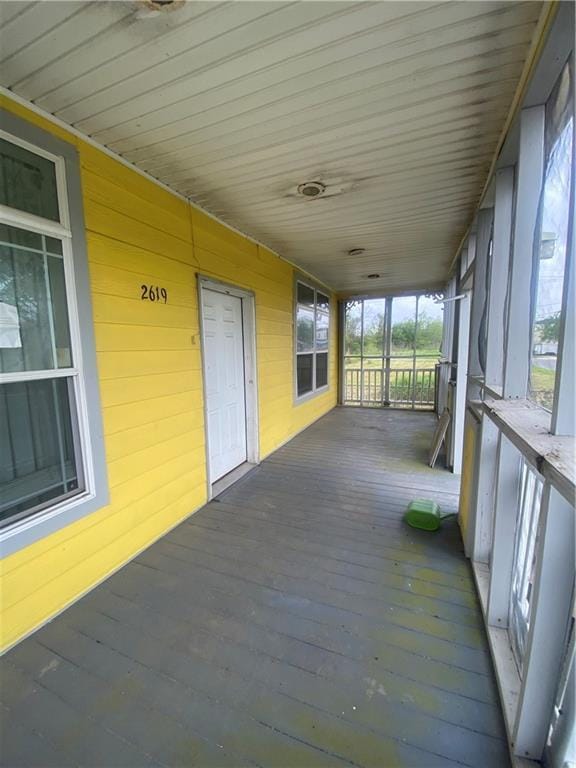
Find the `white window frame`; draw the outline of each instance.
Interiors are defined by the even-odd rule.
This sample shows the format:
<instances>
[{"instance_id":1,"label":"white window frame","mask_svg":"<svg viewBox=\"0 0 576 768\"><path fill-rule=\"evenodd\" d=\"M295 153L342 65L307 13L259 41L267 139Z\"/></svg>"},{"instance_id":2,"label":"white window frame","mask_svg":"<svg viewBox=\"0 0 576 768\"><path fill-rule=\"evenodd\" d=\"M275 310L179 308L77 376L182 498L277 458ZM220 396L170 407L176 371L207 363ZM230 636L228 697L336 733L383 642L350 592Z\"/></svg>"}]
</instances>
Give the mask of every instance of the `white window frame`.
<instances>
[{"instance_id":1,"label":"white window frame","mask_svg":"<svg viewBox=\"0 0 576 768\"><path fill-rule=\"evenodd\" d=\"M293 319L294 359L294 372L293 379L295 404L300 404L330 390L330 346L332 335L332 297L329 291L323 287L318 285L301 275L296 274L294 281ZM298 285L302 285L314 291L314 350L306 352L298 352L297 318L298 302ZM326 350L316 350L316 332L317 298L319 292L328 299L329 303L328 317L329 321L328 330L328 345ZM312 372L312 391L298 395L298 371L297 366L298 356L311 354L313 359ZM318 354L327 354L327 384L320 387L316 387L316 362Z\"/></svg>"},{"instance_id":2,"label":"white window frame","mask_svg":"<svg viewBox=\"0 0 576 768\"><path fill-rule=\"evenodd\" d=\"M4 557L54 532L105 505L109 500L97 375L90 290L86 252L79 165L76 147L1 109L2 127L0 138L54 163L60 221L57 222L0 204L0 223L58 239L62 244L72 363L69 367L8 373L0 373L0 384L63 378L71 379L73 388L72 421L79 450L77 473L82 479L82 489L40 509L6 524L0 532L0 556Z\"/></svg>"}]
</instances>

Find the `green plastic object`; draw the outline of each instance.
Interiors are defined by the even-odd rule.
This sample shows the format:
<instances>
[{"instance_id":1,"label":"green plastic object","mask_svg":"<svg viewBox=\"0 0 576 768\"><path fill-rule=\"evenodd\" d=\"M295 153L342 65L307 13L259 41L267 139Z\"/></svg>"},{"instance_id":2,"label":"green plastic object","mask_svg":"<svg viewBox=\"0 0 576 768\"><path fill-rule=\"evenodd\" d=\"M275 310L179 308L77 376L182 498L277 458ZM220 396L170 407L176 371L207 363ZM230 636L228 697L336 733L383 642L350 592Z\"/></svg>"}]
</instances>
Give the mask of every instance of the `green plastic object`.
<instances>
[{"instance_id":1,"label":"green plastic object","mask_svg":"<svg viewBox=\"0 0 576 768\"><path fill-rule=\"evenodd\" d=\"M404 518L408 525L415 528L428 531L437 531L440 527L442 518L438 504L432 500L420 499L416 499L410 503L406 512Z\"/></svg>"}]
</instances>

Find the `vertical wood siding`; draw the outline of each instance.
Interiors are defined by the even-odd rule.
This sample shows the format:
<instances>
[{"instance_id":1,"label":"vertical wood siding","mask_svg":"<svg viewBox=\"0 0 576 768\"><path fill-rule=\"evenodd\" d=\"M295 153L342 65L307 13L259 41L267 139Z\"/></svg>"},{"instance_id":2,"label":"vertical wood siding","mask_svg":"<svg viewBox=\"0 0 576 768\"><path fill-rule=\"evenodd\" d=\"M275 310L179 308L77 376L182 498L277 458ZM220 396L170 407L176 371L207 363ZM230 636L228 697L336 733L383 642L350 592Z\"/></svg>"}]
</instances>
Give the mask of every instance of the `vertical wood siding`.
<instances>
[{"instance_id":1,"label":"vertical wood siding","mask_svg":"<svg viewBox=\"0 0 576 768\"><path fill-rule=\"evenodd\" d=\"M8 100L2 98L1 105L79 147L98 363L111 500L111 504L2 561L2 647L10 644L58 612L206 501L205 442L196 274L201 273L253 290L256 298L257 350L260 430L260 456L264 457L336 404L336 308L333 304L329 391L298 406L293 405L293 267L268 250L239 235L88 144ZM168 292L168 304L140 301L140 284L162 285Z\"/></svg>"}]
</instances>

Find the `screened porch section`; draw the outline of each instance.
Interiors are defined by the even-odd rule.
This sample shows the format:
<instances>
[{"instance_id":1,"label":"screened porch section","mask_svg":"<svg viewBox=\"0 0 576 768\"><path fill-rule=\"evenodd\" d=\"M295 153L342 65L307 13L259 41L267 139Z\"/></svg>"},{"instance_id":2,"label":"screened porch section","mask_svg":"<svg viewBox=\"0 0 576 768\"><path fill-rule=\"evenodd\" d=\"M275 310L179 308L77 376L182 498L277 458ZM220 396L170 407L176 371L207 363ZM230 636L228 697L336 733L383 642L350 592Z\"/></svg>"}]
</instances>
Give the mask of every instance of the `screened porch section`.
<instances>
[{"instance_id":1,"label":"screened porch section","mask_svg":"<svg viewBox=\"0 0 576 768\"><path fill-rule=\"evenodd\" d=\"M0 2L0 768L576 768L576 206L575 1L571 0L244 2L176 0ZM419 528L407 511L415 500L423 510Z\"/></svg>"},{"instance_id":2,"label":"screened porch section","mask_svg":"<svg viewBox=\"0 0 576 768\"><path fill-rule=\"evenodd\" d=\"M443 338L443 304L433 297L421 295L351 300L346 302L344 308L344 332L343 403L365 406L434 410L437 402L438 369Z\"/></svg>"}]
</instances>

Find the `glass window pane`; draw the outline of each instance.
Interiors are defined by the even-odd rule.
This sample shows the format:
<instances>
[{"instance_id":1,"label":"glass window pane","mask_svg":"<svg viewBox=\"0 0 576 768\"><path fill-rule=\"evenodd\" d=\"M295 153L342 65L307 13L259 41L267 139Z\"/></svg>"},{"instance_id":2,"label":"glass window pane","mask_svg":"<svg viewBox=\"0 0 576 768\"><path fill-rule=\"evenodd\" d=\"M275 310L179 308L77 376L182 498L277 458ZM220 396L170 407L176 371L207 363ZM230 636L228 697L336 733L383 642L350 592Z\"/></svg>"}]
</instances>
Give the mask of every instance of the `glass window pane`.
<instances>
[{"instance_id":1,"label":"glass window pane","mask_svg":"<svg viewBox=\"0 0 576 768\"><path fill-rule=\"evenodd\" d=\"M362 305L361 301L351 301L346 303L345 312L345 355L357 355L361 354L361 327Z\"/></svg>"},{"instance_id":2,"label":"glass window pane","mask_svg":"<svg viewBox=\"0 0 576 768\"><path fill-rule=\"evenodd\" d=\"M401 355L412 356L414 351L415 344L416 316L416 296L408 296L404 297L394 297L392 301L391 355Z\"/></svg>"},{"instance_id":3,"label":"glass window pane","mask_svg":"<svg viewBox=\"0 0 576 768\"><path fill-rule=\"evenodd\" d=\"M313 388L313 354L306 354L304 355L297 355L297 392L298 396L311 392Z\"/></svg>"},{"instance_id":4,"label":"glass window pane","mask_svg":"<svg viewBox=\"0 0 576 768\"><path fill-rule=\"evenodd\" d=\"M364 301L364 336L363 334L364 347L363 354L369 356L383 356L385 316L385 299L371 299Z\"/></svg>"},{"instance_id":5,"label":"glass window pane","mask_svg":"<svg viewBox=\"0 0 576 768\"><path fill-rule=\"evenodd\" d=\"M54 238L45 235L44 240L44 246L47 253L54 255L58 255L62 256L63 252L62 246L62 242Z\"/></svg>"},{"instance_id":6,"label":"glass window pane","mask_svg":"<svg viewBox=\"0 0 576 768\"><path fill-rule=\"evenodd\" d=\"M549 149L540 204L540 218L534 270L535 270L534 319L532 331L532 351L529 396L535 402L551 411L553 403L566 254L570 212L570 191L572 168L572 151L574 124L569 98L572 91L569 81L570 73L567 65L546 108L546 138ZM570 113L569 119L558 120L563 116Z\"/></svg>"},{"instance_id":7,"label":"glass window pane","mask_svg":"<svg viewBox=\"0 0 576 768\"><path fill-rule=\"evenodd\" d=\"M297 351L301 352L314 351L314 310L310 308L298 305L297 310Z\"/></svg>"},{"instance_id":8,"label":"glass window pane","mask_svg":"<svg viewBox=\"0 0 576 768\"><path fill-rule=\"evenodd\" d=\"M314 307L314 290L308 286L301 283L297 283L297 303L306 305L310 307Z\"/></svg>"},{"instance_id":9,"label":"glass window pane","mask_svg":"<svg viewBox=\"0 0 576 768\"><path fill-rule=\"evenodd\" d=\"M75 459L71 411L70 380L65 378L13 383L0 385L0 525L10 522L9 518L19 517L62 496L82 490Z\"/></svg>"},{"instance_id":10,"label":"glass window pane","mask_svg":"<svg viewBox=\"0 0 576 768\"><path fill-rule=\"evenodd\" d=\"M316 314L316 350L327 350L329 341L329 313L318 310Z\"/></svg>"},{"instance_id":11,"label":"glass window pane","mask_svg":"<svg viewBox=\"0 0 576 768\"><path fill-rule=\"evenodd\" d=\"M56 255L62 255L63 251L62 246L62 242L52 237L42 235L37 233L3 224L0 224L0 245L17 245L30 250L34 250L43 253L45 249L47 252Z\"/></svg>"},{"instance_id":12,"label":"glass window pane","mask_svg":"<svg viewBox=\"0 0 576 768\"><path fill-rule=\"evenodd\" d=\"M63 258L44 251L31 250L26 247L5 244L0 246L0 372L10 372L52 369L58 367L69 367L72 363ZM22 230L6 229L10 238L23 240ZM41 247L45 238L40 235Z\"/></svg>"},{"instance_id":13,"label":"glass window pane","mask_svg":"<svg viewBox=\"0 0 576 768\"><path fill-rule=\"evenodd\" d=\"M443 315L442 304L438 304L432 298L424 296L420 296L418 302L418 320L416 336L416 355L439 355L442 341L443 325Z\"/></svg>"},{"instance_id":14,"label":"glass window pane","mask_svg":"<svg viewBox=\"0 0 576 768\"><path fill-rule=\"evenodd\" d=\"M328 383L328 353L321 353L316 355L316 388L325 387Z\"/></svg>"},{"instance_id":15,"label":"glass window pane","mask_svg":"<svg viewBox=\"0 0 576 768\"><path fill-rule=\"evenodd\" d=\"M317 306L318 308L328 312L330 305L329 297L317 291Z\"/></svg>"},{"instance_id":16,"label":"glass window pane","mask_svg":"<svg viewBox=\"0 0 576 768\"><path fill-rule=\"evenodd\" d=\"M0 141L0 203L10 207L54 221L59 221L59 215L55 164L49 160L1 138Z\"/></svg>"},{"instance_id":17,"label":"glass window pane","mask_svg":"<svg viewBox=\"0 0 576 768\"><path fill-rule=\"evenodd\" d=\"M56 364L57 368L71 367L72 363L69 333L69 325L63 259L47 256L47 264L53 320L53 332L55 344Z\"/></svg>"}]
</instances>

